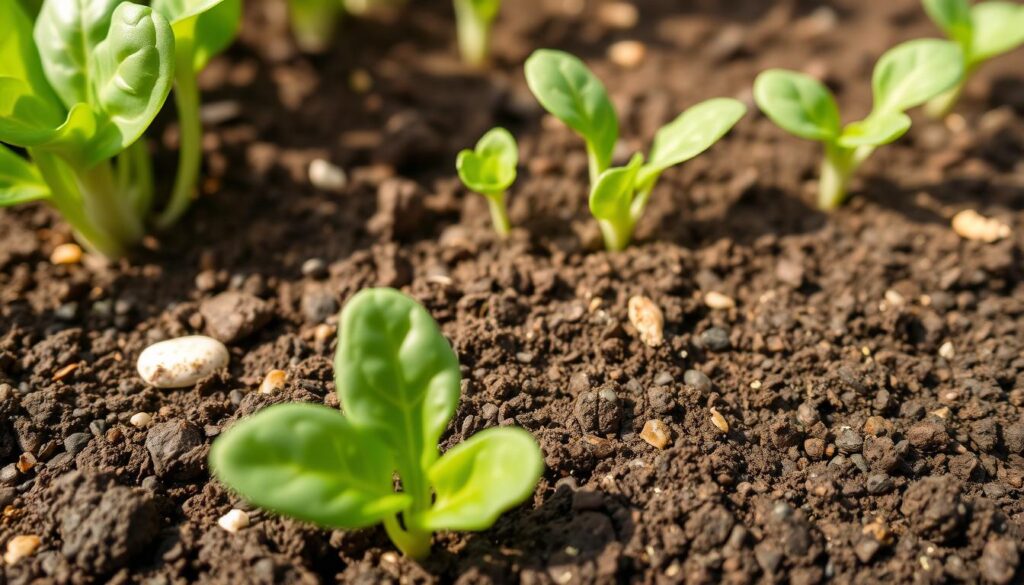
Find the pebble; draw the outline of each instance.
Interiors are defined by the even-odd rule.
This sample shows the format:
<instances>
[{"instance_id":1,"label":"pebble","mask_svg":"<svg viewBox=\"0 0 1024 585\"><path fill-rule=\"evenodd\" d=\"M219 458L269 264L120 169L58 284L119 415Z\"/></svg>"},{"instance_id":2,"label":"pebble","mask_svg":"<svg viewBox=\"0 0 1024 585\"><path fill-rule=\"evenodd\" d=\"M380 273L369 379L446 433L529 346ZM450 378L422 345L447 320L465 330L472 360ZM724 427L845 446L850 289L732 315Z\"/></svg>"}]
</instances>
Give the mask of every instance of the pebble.
<instances>
[{"instance_id":1,"label":"pebble","mask_svg":"<svg viewBox=\"0 0 1024 585\"><path fill-rule=\"evenodd\" d=\"M938 355L944 359L948 360L952 360L956 355L955 348L952 342L947 341L942 344L938 350Z\"/></svg>"},{"instance_id":2,"label":"pebble","mask_svg":"<svg viewBox=\"0 0 1024 585\"><path fill-rule=\"evenodd\" d=\"M840 430L836 437L836 446L844 453L848 454L860 452L863 446L863 440L862 436L851 428L846 427Z\"/></svg>"},{"instance_id":3,"label":"pebble","mask_svg":"<svg viewBox=\"0 0 1024 585\"><path fill-rule=\"evenodd\" d=\"M702 394L706 394L710 392L712 388L712 383L709 377L703 373L697 370L689 369L684 374L684 383L693 388Z\"/></svg>"},{"instance_id":4,"label":"pebble","mask_svg":"<svg viewBox=\"0 0 1024 585\"><path fill-rule=\"evenodd\" d=\"M599 21L607 27L625 30L633 28L639 22L639 11L634 5L628 2L620 1L613 1L599 4L597 14Z\"/></svg>"},{"instance_id":5,"label":"pebble","mask_svg":"<svg viewBox=\"0 0 1024 585\"><path fill-rule=\"evenodd\" d=\"M825 452L825 441L820 438L809 438L804 441L804 449L808 456L817 459L822 457Z\"/></svg>"},{"instance_id":6,"label":"pebble","mask_svg":"<svg viewBox=\"0 0 1024 585\"><path fill-rule=\"evenodd\" d=\"M143 412L138 412L130 417L129 422L137 428L144 428L152 423L152 417L149 413Z\"/></svg>"},{"instance_id":7,"label":"pebble","mask_svg":"<svg viewBox=\"0 0 1024 585\"><path fill-rule=\"evenodd\" d=\"M705 348L712 351L723 351L729 349L731 345L728 332L721 328L717 327L712 327L701 333L699 339L700 345Z\"/></svg>"},{"instance_id":8,"label":"pebble","mask_svg":"<svg viewBox=\"0 0 1024 585\"><path fill-rule=\"evenodd\" d=\"M227 366L229 361L228 349L218 340L204 336L187 336L156 343L148 347L140 354L137 364L138 373L146 383L158 388L181 388L193 386L198 381Z\"/></svg>"},{"instance_id":9,"label":"pebble","mask_svg":"<svg viewBox=\"0 0 1024 585\"><path fill-rule=\"evenodd\" d=\"M83 254L81 247L73 243L65 243L57 246L51 254L50 259L51 263L58 265L70 265L79 263L81 261Z\"/></svg>"},{"instance_id":10,"label":"pebble","mask_svg":"<svg viewBox=\"0 0 1024 585\"><path fill-rule=\"evenodd\" d=\"M646 56L646 45L641 42L633 40L626 40L613 43L608 49L608 59L621 67L629 69L639 66L643 61Z\"/></svg>"},{"instance_id":11,"label":"pebble","mask_svg":"<svg viewBox=\"0 0 1024 585\"><path fill-rule=\"evenodd\" d=\"M1020 556L1017 544L1011 538L999 537L988 541L984 548L979 565L982 575L987 581L1000 585L1006 585L1012 582L1016 574L1020 561Z\"/></svg>"},{"instance_id":12,"label":"pebble","mask_svg":"<svg viewBox=\"0 0 1024 585\"><path fill-rule=\"evenodd\" d=\"M941 449L947 442L948 436L944 427L937 423L930 421L923 421L917 423L911 427L907 433L907 438L912 446L923 451L935 451Z\"/></svg>"},{"instance_id":13,"label":"pebble","mask_svg":"<svg viewBox=\"0 0 1024 585\"><path fill-rule=\"evenodd\" d=\"M893 489L894 483L891 477L883 473L869 475L866 481L866 488L869 493L875 495L883 494L887 493Z\"/></svg>"},{"instance_id":14,"label":"pebble","mask_svg":"<svg viewBox=\"0 0 1024 585\"><path fill-rule=\"evenodd\" d=\"M223 529L231 534L235 534L249 525L249 516L245 511L238 509L232 509L217 520L218 525Z\"/></svg>"},{"instance_id":15,"label":"pebble","mask_svg":"<svg viewBox=\"0 0 1024 585\"><path fill-rule=\"evenodd\" d=\"M667 445L670 439L670 430L664 422L656 419L653 419L646 422L639 436L646 442L657 449L664 449Z\"/></svg>"},{"instance_id":16,"label":"pebble","mask_svg":"<svg viewBox=\"0 0 1024 585\"><path fill-rule=\"evenodd\" d=\"M973 209L967 209L956 214L953 218L951 224L954 231L964 239L989 243L993 243L999 240L1010 236L1012 232L1010 227L997 219L985 217Z\"/></svg>"},{"instance_id":17,"label":"pebble","mask_svg":"<svg viewBox=\"0 0 1024 585\"><path fill-rule=\"evenodd\" d=\"M236 291L228 291L204 300L200 305L199 311L204 320L207 334L224 343L233 343L257 331L269 322L273 315L272 306L267 302L253 295Z\"/></svg>"},{"instance_id":18,"label":"pebble","mask_svg":"<svg viewBox=\"0 0 1024 585\"><path fill-rule=\"evenodd\" d=\"M336 193L344 190L348 183L348 177L344 170L324 159L315 159L310 163L308 171L308 177L311 184L315 187L322 190Z\"/></svg>"},{"instance_id":19,"label":"pebble","mask_svg":"<svg viewBox=\"0 0 1024 585\"><path fill-rule=\"evenodd\" d=\"M65 450L72 455L76 455L84 449L91 439L91 435L87 433L78 432L67 436L64 441Z\"/></svg>"},{"instance_id":20,"label":"pebble","mask_svg":"<svg viewBox=\"0 0 1024 585\"><path fill-rule=\"evenodd\" d=\"M22 473L27 473L35 467L37 460L33 454L29 452L25 452L20 455L16 464L17 469Z\"/></svg>"},{"instance_id":21,"label":"pebble","mask_svg":"<svg viewBox=\"0 0 1024 585\"><path fill-rule=\"evenodd\" d=\"M704 301L709 308L719 310L726 310L735 308L736 304L732 298L722 293L712 291L705 294Z\"/></svg>"},{"instance_id":22,"label":"pebble","mask_svg":"<svg viewBox=\"0 0 1024 585\"><path fill-rule=\"evenodd\" d=\"M261 383L259 390L260 394L272 394L283 389L287 380L287 373L282 370L276 369L268 372Z\"/></svg>"},{"instance_id":23,"label":"pebble","mask_svg":"<svg viewBox=\"0 0 1024 585\"><path fill-rule=\"evenodd\" d=\"M649 297L637 295L630 298L628 302L628 316L631 323L637 330L643 343L651 347L658 347L664 342L664 318L661 310Z\"/></svg>"},{"instance_id":24,"label":"pebble","mask_svg":"<svg viewBox=\"0 0 1024 585\"><path fill-rule=\"evenodd\" d=\"M711 418L711 422L720 430L724 433L728 433L729 429L729 425L724 417L715 407L711 407L710 410Z\"/></svg>"},{"instance_id":25,"label":"pebble","mask_svg":"<svg viewBox=\"0 0 1024 585\"><path fill-rule=\"evenodd\" d=\"M193 478L200 473L205 462L204 441L203 432L195 425L185 420L174 420L154 425L147 433L145 446L150 456L156 475L160 478L165 478L185 480Z\"/></svg>"},{"instance_id":26,"label":"pebble","mask_svg":"<svg viewBox=\"0 0 1024 585\"><path fill-rule=\"evenodd\" d=\"M3 557L5 564L12 565L24 558L32 555L38 548L41 544L40 537L33 535L19 535L12 538L7 544L6 551Z\"/></svg>"},{"instance_id":27,"label":"pebble","mask_svg":"<svg viewBox=\"0 0 1024 585\"><path fill-rule=\"evenodd\" d=\"M328 274L326 262L319 258L310 258L303 262L300 269L303 276L319 279L324 278Z\"/></svg>"}]
</instances>

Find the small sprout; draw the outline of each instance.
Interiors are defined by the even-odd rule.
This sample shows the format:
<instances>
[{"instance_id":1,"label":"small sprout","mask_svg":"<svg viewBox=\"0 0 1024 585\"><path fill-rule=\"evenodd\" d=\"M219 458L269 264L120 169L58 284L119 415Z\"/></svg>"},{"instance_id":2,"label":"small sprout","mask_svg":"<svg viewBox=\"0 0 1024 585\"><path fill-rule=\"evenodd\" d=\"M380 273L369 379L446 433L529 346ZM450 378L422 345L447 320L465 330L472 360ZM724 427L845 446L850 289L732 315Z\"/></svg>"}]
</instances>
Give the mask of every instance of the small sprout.
<instances>
[{"instance_id":1,"label":"small sprout","mask_svg":"<svg viewBox=\"0 0 1024 585\"><path fill-rule=\"evenodd\" d=\"M231 534L235 534L249 525L250 521L248 513L243 510L237 509L232 509L217 520L217 524L223 529Z\"/></svg>"},{"instance_id":2,"label":"small sprout","mask_svg":"<svg viewBox=\"0 0 1024 585\"><path fill-rule=\"evenodd\" d=\"M501 0L453 0L456 22L459 47L464 61L472 66L479 67L487 63L489 56L491 28L500 10Z\"/></svg>"},{"instance_id":3,"label":"small sprout","mask_svg":"<svg viewBox=\"0 0 1024 585\"><path fill-rule=\"evenodd\" d=\"M250 502L275 512L335 529L357 529L382 523L395 545L411 558L424 558L430 551L432 532L440 530L485 530L501 515L530 497L543 471L543 457L536 441L527 431L512 426L486 429L440 455L437 444L459 405L461 374L457 357L426 309L400 292L390 289L372 289L359 292L342 310L335 363L335 383L343 412L320 405L298 403L274 405L232 426L212 444L209 463L216 477ZM394 489L396 473L401 482L401 492Z\"/></svg>"},{"instance_id":4,"label":"small sprout","mask_svg":"<svg viewBox=\"0 0 1024 585\"><path fill-rule=\"evenodd\" d=\"M966 209L956 214L951 221L952 228L961 237L968 240L992 243L1010 236L1012 231L1009 226L997 219L985 217L973 209Z\"/></svg>"},{"instance_id":5,"label":"small sprout","mask_svg":"<svg viewBox=\"0 0 1024 585\"><path fill-rule=\"evenodd\" d=\"M495 230L503 237L509 234L511 227L507 213L505 200L506 192L516 180L518 160L518 146L513 136L503 128L494 128L485 134L476 145L474 150L463 150L458 154L456 166L460 179L466 187L486 197L489 205L492 220Z\"/></svg>"},{"instance_id":6,"label":"small sprout","mask_svg":"<svg viewBox=\"0 0 1024 585\"><path fill-rule=\"evenodd\" d=\"M288 0L290 23L292 34L299 49L307 53L322 53L329 47L332 41L339 21L344 13L343 3L338 0Z\"/></svg>"},{"instance_id":7,"label":"small sprout","mask_svg":"<svg viewBox=\"0 0 1024 585\"><path fill-rule=\"evenodd\" d=\"M926 113L937 118L945 117L955 106L969 78L982 64L990 59L1013 50L1024 44L1024 5L1003 1L988 1L978 3L972 6L969 0L923 0L925 10L938 27L961 48L961 55L964 77L952 88L928 101L925 107Z\"/></svg>"},{"instance_id":8,"label":"small sprout","mask_svg":"<svg viewBox=\"0 0 1024 585\"><path fill-rule=\"evenodd\" d=\"M542 49L535 52L526 62L526 76L529 87L544 108L582 136L587 144L591 185L589 206L601 229L607 249L611 251L623 250L629 242L636 224L642 216L652 191L663 172L704 152L726 134L746 114L746 107L740 101L729 98L715 98L697 104L660 129L656 134L648 161L638 152L625 167L609 168L619 129L617 116L603 85L578 58L560 51Z\"/></svg>"},{"instance_id":9,"label":"small sprout","mask_svg":"<svg viewBox=\"0 0 1024 585\"><path fill-rule=\"evenodd\" d=\"M645 296L638 295L630 298L628 302L628 317L631 323L637 330L642 342L651 347L659 347L664 341L664 318L661 309L652 300Z\"/></svg>"},{"instance_id":10,"label":"small sprout","mask_svg":"<svg viewBox=\"0 0 1024 585\"><path fill-rule=\"evenodd\" d=\"M777 125L796 136L825 143L825 152L819 187L819 207L824 210L836 209L846 198L849 181L859 167L878 147L895 141L909 130L912 120L904 113L951 88L961 79L963 71L961 51L954 43L932 39L919 39L900 44L884 54L876 64L873 76L874 108L865 119L842 126L836 101L831 93L822 83L807 75L787 70L773 69L762 72L755 81L754 98L761 110Z\"/></svg>"}]
</instances>

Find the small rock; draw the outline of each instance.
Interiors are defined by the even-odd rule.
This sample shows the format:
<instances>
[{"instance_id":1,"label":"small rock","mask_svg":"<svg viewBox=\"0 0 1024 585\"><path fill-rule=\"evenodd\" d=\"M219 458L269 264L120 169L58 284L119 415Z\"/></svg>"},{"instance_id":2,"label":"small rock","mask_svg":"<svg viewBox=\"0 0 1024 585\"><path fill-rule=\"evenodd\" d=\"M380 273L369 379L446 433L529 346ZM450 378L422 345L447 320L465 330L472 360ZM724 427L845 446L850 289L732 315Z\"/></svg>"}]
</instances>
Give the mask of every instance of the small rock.
<instances>
[{"instance_id":1,"label":"small rock","mask_svg":"<svg viewBox=\"0 0 1024 585\"><path fill-rule=\"evenodd\" d=\"M305 319L308 323L322 323L335 314L339 308L339 303L334 293L325 286L317 284L310 286L305 286L300 301L300 309Z\"/></svg>"},{"instance_id":2,"label":"small rock","mask_svg":"<svg viewBox=\"0 0 1024 585\"><path fill-rule=\"evenodd\" d=\"M40 537L33 535L17 535L9 540L3 557L5 564L12 565L24 558L33 555L41 544Z\"/></svg>"},{"instance_id":3,"label":"small rock","mask_svg":"<svg viewBox=\"0 0 1024 585\"><path fill-rule=\"evenodd\" d=\"M607 27L612 28L625 30L635 27L639 19L639 12L633 4L623 1L613 1L599 4L597 14L598 20Z\"/></svg>"},{"instance_id":4,"label":"small rock","mask_svg":"<svg viewBox=\"0 0 1024 585\"><path fill-rule=\"evenodd\" d=\"M20 455L16 464L17 469L23 474L27 473L33 469L37 462L36 456L29 452L25 452Z\"/></svg>"},{"instance_id":5,"label":"small rock","mask_svg":"<svg viewBox=\"0 0 1024 585\"><path fill-rule=\"evenodd\" d=\"M945 429L942 425L932 421L928 420L916 423L912 426L907 433L907 438L911 445L920 450L926 452L938 451L944 447L948 439L947 433Z\"/></svg>"},{"instance_id":6,"label":"small rock","mask_svg":"<svg viewBox=\"0 0 1024 585\"><path fill-rule=\"evenodd\" d=\"M731 347L731 343L728 332L721 328L717 327L712 327L700 334L699 341L700 345L704 348L713 351L725 351Z\"/></svg>"},{"instance_id":7,"label":"small rock","mask_svg":"<svg viewBox=\"0 0 1024 585\"><path fill-rule=\"evenodd\" d=\"M229 353L224 344L213 338L202 336L188 336L155 343L148 347L140 354L137 364L138 373L146 383L159 388L180 388L192 386L198 381L227 366L229 361Z\"/></svg>"},{"instance_id":8,"label":"small rock","mask_svg":"<svg viewBox=\"0 0 1024 585\"><path fill-rule=\"evenodd\" d=\"M633 40L626 40L616 42L609 46L607 54L610 61L623 68L631 69L640 65L643 61L646 55L646 45L641 42Z\"/></svg>"},{"instance_id":9,"label":"small rock","mask_svg":"<svg viewBox=\"0 0 1024 585\"><path fill-rule=\"evenodd\" d=\"M972 209L967 209L956 214L952 220L952 228L959 235L965 239L990 243L1009 237L1012 233L1011 227L996 219L986 217Z\"/></svg>"},{"instance_id":10,"label":"small rock","mask_svg":"<svg viewBox=\"0 0 1024 585\"><path fill-rule=\"evenodd\" d=\"M311 278L320 279L326 277L328 273L326 264L321 258L310 258L303 262L300 269L303 276Z\"/></svg>"},{"instance_id":11,"label":"small rock","mask_svg":"<svg viewBox=\"0 0 1024 585\"><path fill-rule=\"evenodd\" d=\"M999 585L1005 585L1011 583L1016 575L1020 560L1020 556L1017 544L1012 539L1004 537L998 537L988 541L984 548L979 565L983 577L989 582Z\"/></svg>"},{"instance_id":12,"label":"small rock","mask_svg":"<svg viewBox=\"0 0 1024 585\"><path fill-rule=\"evenodd\" d=\"M646 442L657 449L664 449L670 440L671 431L661 420L653 419L646 422L639 436Z\"/></svg>"},{"instance_id":13,"label":"small rock","mask_svg":"<svg viewBox=\"0 0 1024 585\"><path fill-rule=\"evenodd\" d=\"M684 383L693 388L702 394L706 394L710 392L712 388L712 383L709 377L700 371L689 369L684 374Z\"/></svg>"},{"instance_id":14,"label":"small rock","mask_svg":"<svg viewBox=\"0 0 1024 585\"><path fill-rule=\"evenodd\" d=\"M283 389L287 380L287 374L285 371L276 369L268 372L261 383L259 390L260 393L265 394L272 394Z\"/></svg>"},{"instance_id":15,"label":"small rock","mask_svg":"<svg viewBox=\"0 0 1024 585\"><path fill-rule=\"evenodd\" d=\"M938 351L938 355L944 359L948 360L952 360L955 356L955 348L952 342L946 340L940 347Z\"/></svg>"},{"instance_id":16,"label":"small rock","mask_svg":"<svg viewBox=\"0 0 1024 585\"><path fill-rule=\"evenodd\" d=\"M783 283L788 285L793 288L797 288L801 287L804 281L804 268L800 263L787 259L783 259L778 262L775 271L776 278Z\"/></svg>"},{"instance_id":17,"label":"small rock","mask_svg":"<svg viewBox=\"0 0 1024 585\"><path fill-rule=\"evenodd\" d=\"M76 455L83 450L90 440L92 436L88 433L80 433L73 433L64 439L65 450L72 455Z\"/></svg>"},{"instance_id":18,"label":"small rock","mask_svg":"<svg viewBox=\"0 0 1024 585\"><path fill-rule=\"evenodd\" d=\"M269 303L250 294L233 291L228 291L205 300L200 305L199 311L204 320L207 334L224 343L230 344L254 333L267 324L274 314Z\"/></svg>"},{"instance_id":19,"label":"small rock","mask_svg":"<svg viewBox=\"0 0 1024 585\"><path fill-rule=\"evenodd\" d=\"M150 425L152 421L152 416L145 412L140 412L133 415L129 420L130 424L138 428L142 428L146 427Z\"/></svg>"},{"instance_id":20,"label":"small rock","mask_svg":"<svg viewBox=\"0 0 1024 585\"><path fill-rule=\"evenodd\" d=\"M311 184L315 187L325 191L338 193L343 191L348 183L348 177L344 170L324 159L315 159L310 163L308 171L308 177Z\"/></svg>"},{"instance_id":21,"label":"small rock","mask_svg":"<svg viewBox=\"0 0 1024 585\"><path fill-rule=\"evenodd\" d=\"M595 392L590 390L579 395L574 406L574 415L584 432L591 433L595 432L604 435L615 434L618 430L621 417L621 407L616 393L611 386L606 386Z\"/></svg>"},{"instance_id":22,"label":"small rock","mask_svg":"<svg viewBox=\"0 0 1024 585\"><path fill-rule=\"evenodd\" d=\"M77 244L71 243L65 243L57 246L51 254L50 259L51 263L58 265L68 265L80 263L83 255L83 251Z\"/></svg>"},{"instance_id":23,"label":"small rock","mask_svg":"<svg viewBox=\"0 0 1024 585\"><path fill-rule=\"evenodd\" d=\"M232 534L236 534L242 529L248 526L250 521L249 516L245 511L238 509L232 509L217 520L219 526L226 531Z\"/></svg>"},{"instance_id":24,"label":"small rock","mask_svg":"<svg viewBox=\"0 0 1024 585\"><path fill-rule=\"evenodd\" d=\"M736 304L732 298L724 294L714 291L712 291L705 294L704 299L705 305L712 309L721 310L726 310L735 308Z\"/></svg>"},{"instance_id":25,"label":"small rock","mask_svg":"<svg viewBox=\"0 0 1024 585\"><path fill-rule=\"evenodd\" d=\"M844 453L848 454L861 452L863 444L863 439L861 435L847 426L837 433L835 444Z\"/></svg>"},{"instance_id":26,"label":"small rock","mask_svg":"<svg viewBox=\"0 0 1024 585\"><path fill-rule=\"evenodd\" d=\"M881 547L881 544L876 540L872 538L863 538L854 546L854 552L863 565L869 563L874 556Z\"/></svg>"},{"instance_id":27,"label":"small rock","mask_svg":"<svg viewBox=\"0 0 1024 585\"><path fill-rule=\"evenodd\" d=\"M710 417L711 421L721 432L725 433L729 433L729 425L727 421L724 417L715 407L710 407Z\"/></svg>"},{"instance_id":28,"label":"small rock","mask_svg":"<svg viewBox=\"0 0 1024 585\"><path fill-rule=\"evenodd\" d=\"M152 460L155 473L159 478L189 479L199 474L205 461L205 448L203 432L195 425L185 420L179 420L156 424L148 432L145 444Z\"/></svg>"},{"instance_id":29,"label":"small rock","mask_svg":"<svg viewBox=\"0 0 1024 585\"><path fill-rule=\"evenodd\" d=\"M825 452L825 441L820 438L809 438L804 441L804 449L808 456L817 459L821 458Z\"/></svg>"},{"instance_id":30,"label":"small rock","mask_svg":"<svg viewBox=\"0 0 1024 585\"><path fill-rule=\"evenodd\" d=\"M894 486L894 481L886 474L880 473L868 476L866 483L866 489L870 494L877 495L890 492Z\"/></svg>"},{"instance_id":31,"label":"small rock","mask_svg":"<svg viewBox=\"0 0 1024 585\"><path fill-rule=\"evenodd\" d=\"M664 318L661 309L648 297L638 295L630 298L628 302L628 316L631 323L636 328L643 343L651 347L658 347L664 342Z\"/></svg>"},{"instance_id":32,"label":"small rock","mask_svg":"<svg viewBox=\"0 0 1024 585\"><path fill-rule=\"evenodd\" d=\"M948 476L931 476L919 480L910 485L904 494L900 510L904 517L908 518L912 531L921 538L933 539L940 544L953 539L960 534L967 510L961 500L961 491L955 480Z\"/></svg>"}]
</instances>

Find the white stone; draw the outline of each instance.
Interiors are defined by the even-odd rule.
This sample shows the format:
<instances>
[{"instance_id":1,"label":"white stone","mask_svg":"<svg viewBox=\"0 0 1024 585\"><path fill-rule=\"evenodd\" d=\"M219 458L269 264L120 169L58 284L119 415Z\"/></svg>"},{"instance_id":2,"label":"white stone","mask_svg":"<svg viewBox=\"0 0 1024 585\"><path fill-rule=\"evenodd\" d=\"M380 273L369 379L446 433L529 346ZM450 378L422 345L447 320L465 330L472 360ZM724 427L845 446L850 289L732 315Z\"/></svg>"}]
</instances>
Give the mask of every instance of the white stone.
<instances>
[{"instance_id":1,"label":"white stone","mask_svg":"<svg viewBox=\"0 0 1024 585\"><path fill-rule=\"evenodd\" d=\"M323 159L315 159L309 164L308 174L310 182L313 186L326 191L335 192L341 191L346 187L348 180L347 176L344 170Z\"/></svg>"},{"instance_id":2,"label":"white stone","mask_svg":"<svg viewBox=\"0 0 1024 585\"><path fill-rule=\"evenodd\" d=\"M180 388L192 386L201 379L227 366L229 361L228 349L220 341L204 336L187 336L157 343L146 348L139 357L137 367L139 374L146 383L159 388Z\"/></svg>"},{"instance_id":3,"label":"white stone","mask_svg":"<svg viewBox=\"0 0 1024 585\"><path fill-rule=\"evenodd\" d=\"M232 509L224 515L219 518L217 522L219 526L228 532L234 534L249 525L249 516L245 511L237 509Z\"/></svg>"},{"instance_id":4,"label":"white stone","mask_svg":"<svg viewBox=\"0 0 1024 585\"><path fill-rule=\"evenodd\" d=\"M130 424L138 428L142 428L148 426L152 421L152 416L145 412L140 412L131 416L129 420Z\"/></svg>"}]
</instances>

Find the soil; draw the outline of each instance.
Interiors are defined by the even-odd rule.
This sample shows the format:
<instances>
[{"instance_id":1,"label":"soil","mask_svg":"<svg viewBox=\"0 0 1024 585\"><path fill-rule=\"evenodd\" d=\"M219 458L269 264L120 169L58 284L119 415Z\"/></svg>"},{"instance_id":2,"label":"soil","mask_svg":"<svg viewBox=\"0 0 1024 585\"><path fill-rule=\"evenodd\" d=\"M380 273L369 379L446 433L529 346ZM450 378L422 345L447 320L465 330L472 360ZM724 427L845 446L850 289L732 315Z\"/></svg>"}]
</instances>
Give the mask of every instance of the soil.
<instances>
[{"instance_id":1,"label":"soil","mask_svg":"<svg viewBox=\"0 0 1024 585\"><path fill-rule=\"evenodd\" d=\"M624 123L620 161L649 142L658 126L700 99L731 95L748 102L755 73L771 65L809 70L832 84L848 119L867 113L873 60L897 41L936 34L915 0L637 2L642 20L631 30L617 30L598 17L598 2L535 0L508 1L495 34L495 68L483 74L462 69L455 54L449 2L418 2L388 20L348 21L329 55L303 56L289 42L279 1L249 1L241 41L204 72L206 173L201 200L175 232L154 237L130 262L55 266L46 258L70 233L54 214L41 206L4 210L0 219L0 543L22 533L40 536L36 554L3 568L8 583L205 583L428 582L486 583L1021 582L1024 527L1024 77L1024 51L996 60L973 79L958 114L945 125L916 116L911 134L868 161L849 205L829 216L813 208L817 147L784 134L754 110L709 153L665 174L631 249L614 255L601 252L586 207L586 160L580 139L542 114L525 87L520 64L535 46L564 48L586 58L610 89ZM271 403L298 400L336 405L330 363L336 310L359 288L376 285L400 287L426 304L453 342L464 369L464 397L442 447L489 426L514 423L531 431L543 445L547 469L533 499L481 533L438 534L432 556L420 565L397 556L382 530L328 531L251 510L251 526L231 535L216 520L233 507L250 508L209 477L205 457L211 441L234 421ZM508 126L519 137L524 164L509 203L517 230L505 243L492 236L484 201L458 188L453 156L495 123ZM133 368L140 351L154 341L201 331L229 338L232 365L189 390L146 388ZM963 241L948 227L952 214L969 207L1016 227L1011 237L992 244ZM642 293L665 314L665 343L646 346L627 318L628 299ZM321 156L348 170L349 182L339 193L317 190L306 180L307 163ZM640 67L625 70L606 60L606 46L624 38L642 40L648 51ZM176 128L170 115L153 146L165 177L173 169ZM289 372L285 390L267 396L256 391L264 374L275 367ZM659 450L639 436L646 422L664 422L671 439ZM713 290L736 300L733 309L710 309L702 299ZM137 412L152 413L153 425L137 429L128 419Z\"/></svg>"}]
</instances>

